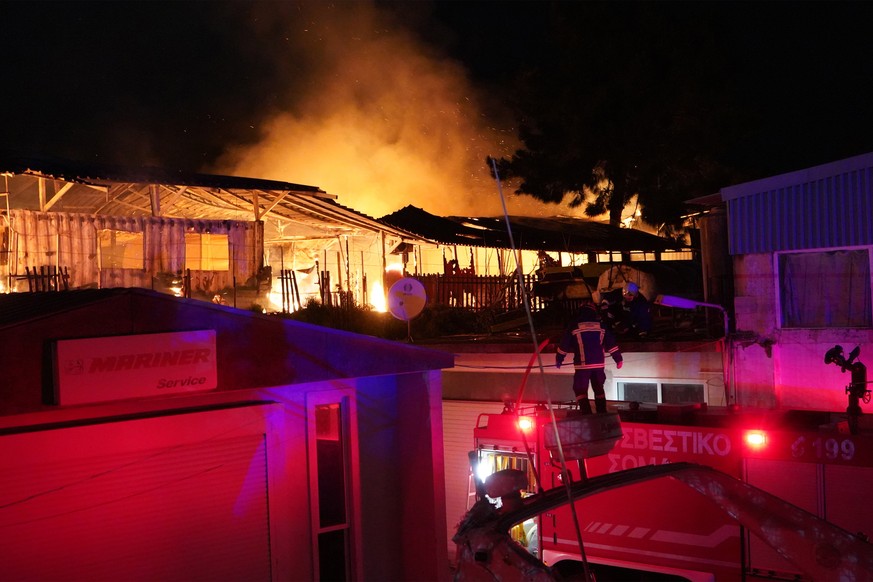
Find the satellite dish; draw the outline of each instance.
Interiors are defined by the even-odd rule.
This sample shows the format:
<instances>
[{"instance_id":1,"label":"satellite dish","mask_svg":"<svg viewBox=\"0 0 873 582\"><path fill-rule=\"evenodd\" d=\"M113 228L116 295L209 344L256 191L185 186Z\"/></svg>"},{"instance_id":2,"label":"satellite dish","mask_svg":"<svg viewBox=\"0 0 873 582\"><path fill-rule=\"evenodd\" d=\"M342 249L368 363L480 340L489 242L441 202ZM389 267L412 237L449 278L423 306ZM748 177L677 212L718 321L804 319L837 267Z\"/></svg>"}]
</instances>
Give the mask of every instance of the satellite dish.
<instances>
[{"instance_id":1,"label":"satellite dish","mask_svg":"<svg viewBox=\"0 0 873 582\"><path fill-rule=\"evenodd\" d=\"M407 322L419 315L425 306L427 297L424 287L418 280L408 277L404 277L395 282L390 288L388 292L387 304L389 312L396 318Z\"/></svg>"}]
</instances>

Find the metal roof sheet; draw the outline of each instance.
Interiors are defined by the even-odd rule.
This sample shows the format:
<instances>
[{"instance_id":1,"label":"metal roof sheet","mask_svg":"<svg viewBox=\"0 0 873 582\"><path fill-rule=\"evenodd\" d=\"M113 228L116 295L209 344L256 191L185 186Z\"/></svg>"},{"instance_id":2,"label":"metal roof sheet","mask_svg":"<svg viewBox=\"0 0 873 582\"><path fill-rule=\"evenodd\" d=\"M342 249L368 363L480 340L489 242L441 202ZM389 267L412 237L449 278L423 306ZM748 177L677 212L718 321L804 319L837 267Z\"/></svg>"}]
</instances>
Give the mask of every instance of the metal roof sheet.
<instances>
[{"instance_id":1,"label":"metal roof sheet","mask_svg":"<svg viewBox=\"0 0 873 582\"><path fill-rule=\"evenodd\" d=\"M108 186L114 183L140 183L169 184L223 189L268 190L295 192L308 192L326 195L319 187L278 181L232 176L207 174L147 166L124 166L81 162L42 157L29 157L6 155L0 162L0 172L7 172L13 174L30 174L64 181L101 186Z\"/></svg>"},{"instance_id":2,"label":"metal roof sheet","mask_svg":"<svg viewBox=\"0 0 873 582\"><path fill-rule=\"evenodd\" d=\"M733 255L810 249L873 245L873 152L819 166L721 189L721 195L727 204L729 232L729 252Z\"/></svg>"},{"instance_id":3,"label":"metal roof sheet","mask_svg":"<svg viewBox=\"0 0 873 582\"><path fill-rule=\"evenodd\" d=\"M873 167L873 152L864 154L808 168L722 188L720 192L723 200L728 201L761 193L815 182L839 176L848 175L854 172L866 170Z\"/></svg>"},{"instance_id":4,"label":"metal roof sheet","mask_svg":"<svg viewBox=\"0 0 873 582\"><path fill-rule=\"evenodd\" d=\"M43 158L0 155L0 171L6 178L4 184L10 207L75 213L129 216L155 216L153 187L157 188L158 215L173 218L184 218L253 221L257 219L265 220L265 235L268 242L333 237L338 235L383 232L411 240L415 235L381 222L372 217L337 203L333 196L314 186L251 178L175 171L160 168L108 166Z\"/></svg>"},{"instance_id":5,"label":"metal roof sheet","mask_svg":"<svg viewBox=\"0 0 873 582\"><path fill-rule=\"evenodd\" d=\"M680 250L687 248L668 239L636 230L616 227L579 218L562 216L545 218L510 216L509 221L515 248L530 250L544 250L570 252L631 251L657 251ZM512 247L505 217L439 217L413 206L407 206L397 212L381 217L379 221L444 244L449 244L508 249Z\"/></svg>"}]
</instances>

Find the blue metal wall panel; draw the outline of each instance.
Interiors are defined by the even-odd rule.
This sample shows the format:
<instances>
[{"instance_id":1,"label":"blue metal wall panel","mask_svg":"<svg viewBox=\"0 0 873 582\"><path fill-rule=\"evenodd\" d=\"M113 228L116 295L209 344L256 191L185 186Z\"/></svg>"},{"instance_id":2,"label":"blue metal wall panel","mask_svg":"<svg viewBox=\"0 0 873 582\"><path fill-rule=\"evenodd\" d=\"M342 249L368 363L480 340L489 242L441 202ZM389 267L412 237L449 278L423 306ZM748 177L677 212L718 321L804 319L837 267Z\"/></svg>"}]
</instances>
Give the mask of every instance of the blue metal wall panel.
<instances>
[{"instance_id":1,"label":"blue metal wall panel","mask_svg":"<svg viewBox=\"0 0 873 582\"><path fill-rule=\"evenodd\" d=\"M722 196L727 203L729 227L729 251L732 255L821 248L872 245L873 238L873 153L859 157L777 177L723 189Z\"/></svg>"}]
</instances>

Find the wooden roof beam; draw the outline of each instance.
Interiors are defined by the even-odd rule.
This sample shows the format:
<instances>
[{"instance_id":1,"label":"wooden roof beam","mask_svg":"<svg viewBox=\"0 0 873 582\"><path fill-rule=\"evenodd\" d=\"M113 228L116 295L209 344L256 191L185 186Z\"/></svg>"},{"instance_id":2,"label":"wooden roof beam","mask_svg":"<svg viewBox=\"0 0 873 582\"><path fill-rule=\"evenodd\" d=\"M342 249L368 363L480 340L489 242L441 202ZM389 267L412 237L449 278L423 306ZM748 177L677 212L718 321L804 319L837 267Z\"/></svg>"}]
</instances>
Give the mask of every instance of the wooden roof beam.
<instances>
[{"instance_id":1,"label":"wooden roof beam","mask_svg":"<svg viewBox=\"0 0 873 582\"><path fill-rule=\"evenodd\" d=\"M278 196L274 202L270 206L264 210L263 214L267 214L271 212L280 202L286 198L289 192L284 192L279 196Z\"/></svg>"},{"instance_id":2,"label":"wooden roof beam","mask_svg":"<svg viewBox=\"0 0 873 582\"><path fill-rule=\"evenodd\" d=\"M172 207L184 194L188 190L188 186L181 186L178 190L174 190L174 187L169 186L165 188L171 193L164 202L164 206L168 208Z\"/></svg>"},{"instance_id":3,"label":"wooden roof beam","mask_svg":"<svg viewBox=\"0 0 873 582\"><path fill-rule=\"evenodd\" d=\"M55 194L51 199L46 202L43 211L47 211L56 203L75 185L68 182L63 185Z\"/></svg>"},{"instance_id":4,"label":"wooden roof beam","mask_svg":"<svg viewBox=\"0 0 873 582\"><path fill-rule=\"evenodd\" d=\"M269 215L284 220L288 220L292 218L287 215L277 212L276 207L278 203L285 199L290 195L296 195L296 192L285 191L282 196L282 200L279 200L268 209L260 213L260 217L263 218ZM249 203L239 192L228 190L226 193L242 202ZM310 218L317 219L323 222L326 222L323 212L322 214L309 213ZM305 214L297 210L294 214ZM226 201L229 205L231 203Z\"/></svg>"},{"instance_id":5,"label":"wooden roof beam","mask_svg":"<svg viewBox=\"0 0 873 582\"><path fill-rule=\"evenodd\" d=\"M251 210L225 197L220 196L221 192L220 188L217 193L205 188L197 188L196 191L197 194L212 201L215 206L229 210L247 213ZM247 203L249 202L229 192L227 193L230 194L239 201Z\"/></svg>"},{"instance_id":6,"label":"wooden roof beam","mask_svg":"<svg viewBox=\"0 0 873 582\"><path fill-rule=\"evenodd\" d=\"M38 180L38 196L39 208L41 212L45 212L46 208L46 178L40 177Z\"/></svg>"},{"instance_id":7,"label":"wooden roof beam","mask_svg":"<svg viewBox=\"0 0 873 582\"><path fill-rule=\"evenodd\" d=\"M151 215L155 217L161 217L160 192L160 186L157 184L149 184L149 197L150 203Z\"/></svg>"},{"instance_id":8,"label":"wooden roof beam","mask_svg":"<svg viewBox=\"0 0 873 582\"><path fill-rule=\"evenodd\" d=\"M143 206L138 206L136 205L121 199L121 196L137 184L130 183L120 183L110 187L107 191L107 200L105 204L94 210L94 214L98 214L103 210L111 203L115 202L121 204L137 209L143 212L147 212L150 210ZM143 193L147 188L147 186L143 186L138 190L134 190L135 194L143 195Z\"/></svg>"}]
</instances>

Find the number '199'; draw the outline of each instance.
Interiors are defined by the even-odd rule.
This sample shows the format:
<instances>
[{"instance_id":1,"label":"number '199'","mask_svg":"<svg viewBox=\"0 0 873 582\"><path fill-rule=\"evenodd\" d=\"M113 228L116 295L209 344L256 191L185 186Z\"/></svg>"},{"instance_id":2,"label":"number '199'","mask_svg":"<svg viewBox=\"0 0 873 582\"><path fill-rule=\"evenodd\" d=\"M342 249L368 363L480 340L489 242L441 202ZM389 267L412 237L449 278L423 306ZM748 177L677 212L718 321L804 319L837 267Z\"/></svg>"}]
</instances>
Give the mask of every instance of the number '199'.
<instances>
[{"instance_id":1,"label":"number '199'","mask_svg":"<svg viewBox=\"0 0 873 582\"><path fill-rule=\"evenodd\" d=\"M823 438L819 437L811 441L810 445L816 459L835 460L839 459L846 461L853 460L855 453L855 443L850 439ZM791 449L793 457L801 457L806 455L807 451L807 446L806 437L800 436L791 444Z\"/></svg>"}]
</instances>

